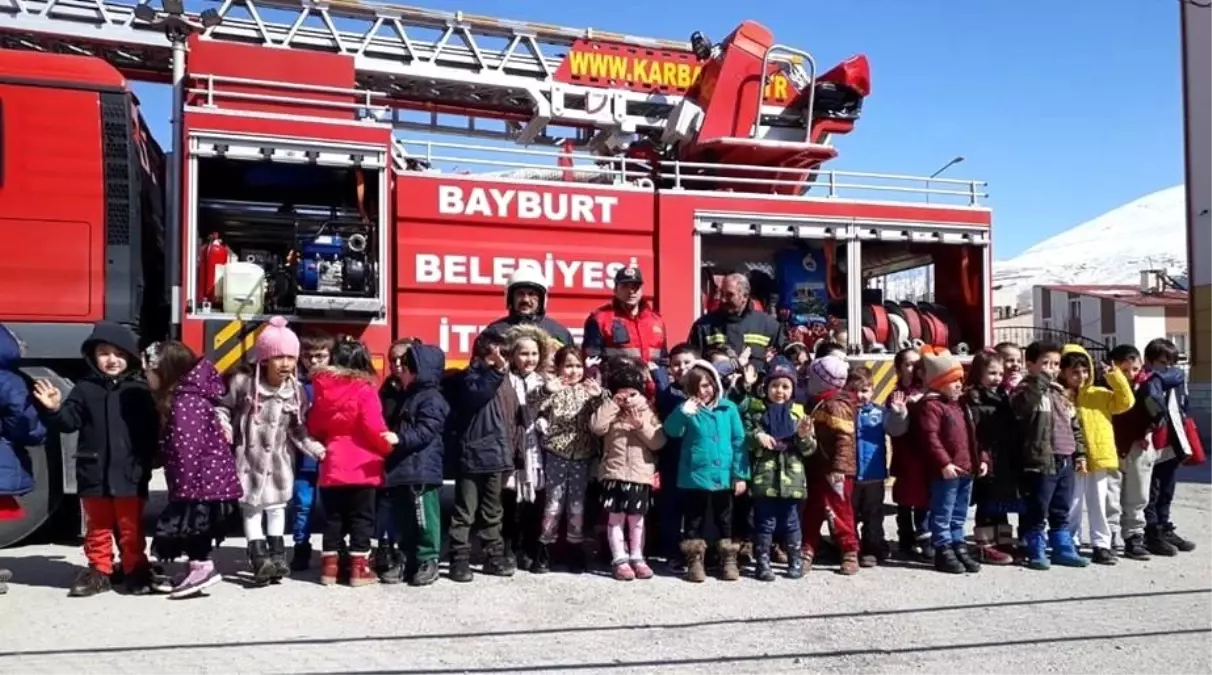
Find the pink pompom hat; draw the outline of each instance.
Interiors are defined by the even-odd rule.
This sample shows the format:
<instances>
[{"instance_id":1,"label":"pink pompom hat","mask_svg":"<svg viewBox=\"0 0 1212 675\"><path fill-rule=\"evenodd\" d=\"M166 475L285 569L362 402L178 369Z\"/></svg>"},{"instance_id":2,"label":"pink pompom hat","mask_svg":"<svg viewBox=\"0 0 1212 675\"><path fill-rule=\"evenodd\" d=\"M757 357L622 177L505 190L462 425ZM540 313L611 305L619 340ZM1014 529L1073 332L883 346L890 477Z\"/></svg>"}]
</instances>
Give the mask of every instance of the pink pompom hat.
<instances>
[{"instance_id":1,"label":"pink pompom hat","mask_svg":"<svg viewBox=\"0 0 1212 675\"><path fill-rule=\"evenodd\" d=\"M281 316L273 316L268 320L267 325L259 334L255 343L255 358L259 363L280 356L289 356L298 358L300 353L300 342L298 337L288 326L287 320Z\"/></svg>"}]
</instances>

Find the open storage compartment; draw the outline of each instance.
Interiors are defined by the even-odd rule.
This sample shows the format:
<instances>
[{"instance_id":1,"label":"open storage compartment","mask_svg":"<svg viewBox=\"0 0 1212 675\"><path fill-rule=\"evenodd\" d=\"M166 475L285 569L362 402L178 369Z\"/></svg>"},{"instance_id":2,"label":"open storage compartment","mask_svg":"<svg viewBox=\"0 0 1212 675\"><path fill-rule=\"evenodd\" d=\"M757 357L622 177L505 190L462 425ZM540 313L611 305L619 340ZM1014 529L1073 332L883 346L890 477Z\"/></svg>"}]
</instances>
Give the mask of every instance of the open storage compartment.
<instances>
[{"instance_id":1,"label":"open storage compartment","mask_svg":"<svg viewBox=\"0 0 1212 675\"><path fill-rule=\"evenodd\" d=\"M268 314L300 315L321 314L335 318L375 318L383 315L386 295L382 275L387 247L384 237L386 210L384 152L361 149L283 145L277 141L195 140L191 159L192 243L198 250L188 296L196 313L237 315L245 319Z\"/></svg>"},{"instance_id":2,"label":"open storage compartment","mask_svg":"<svg viewBox=\"0 0 1212 675\"><path fill-rule=\"evenodd\" d=\"M702 272L699 282L702 313L711 310L719 299L715 295L722 276L733 271L748 274L756 306L777 315L791 338L810 346L828 338L844 343L851 354L867 356L892 353L906 346L934 345L959 354L973 353L987 345L990 323L987 275L990 266L988 228L914 223L869 224L787 221L754 224L751 217L703 217L696 223L697 249Z\"/></svg>"}]
</instances>

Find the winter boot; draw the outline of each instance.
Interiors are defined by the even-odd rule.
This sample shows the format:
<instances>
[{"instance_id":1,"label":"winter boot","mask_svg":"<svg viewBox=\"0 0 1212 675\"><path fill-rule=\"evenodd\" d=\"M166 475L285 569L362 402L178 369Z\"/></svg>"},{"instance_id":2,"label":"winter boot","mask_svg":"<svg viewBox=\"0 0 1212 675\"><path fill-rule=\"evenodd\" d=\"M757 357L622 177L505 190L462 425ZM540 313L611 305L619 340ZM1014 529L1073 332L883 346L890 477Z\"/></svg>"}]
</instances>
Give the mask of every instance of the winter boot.
<instances>
[{"instance_id":1,"label":"winter boot","mask_svg":"<svg viewBox=\"0 0 1212 675\"><path fill-rule=\"evenodd\" d=\"M996 549L1010 556L1012 563L1020 558L1022 553L1020 549L1018 538L1015 537L1013 525L1005 524L1000 524L995 527L996 537ZM992 564L997 564L990 561L986 561Z\"/></svg>"},{"instance_id":2,"label":"winter boot","mask_svg":"<svg viewBox=\"0 0 1212 675\"><path fill-rule=\"evenodd\" d=\"M529 570L532 574L547 574L550 570L550 553L549 546L543 543L539 543L536 550L536 554Z\"/></svg>"},{"instance_id":3,"label":"winter boot","mask_svg":"<svg viewBox=\"0 0 1212 675\"><path fill-rule=\"evenodd\" d=\"M1039 570L1047 570L1051 567L1047 552L1045 537L1044 532L1032 531L1025 533L1024 537L1026 541L1026 554L1027 566L1032 569Z\"/></svg>"},{"instance_id":4,"label":"winter boot","mask_svg":"<svg viewBox=\"0 0 1212 675\"><path fill-rule=\"evenodd\" d=\"M150 564L146 564L141 567L130 574L126 575L124 589L127 594L138 596L146 595L152 593L152 585L155 575L153 568Z\"/></svg>"},{"instance_id":5,"label":"winter boot","mask_svg":"<svg viewBox=\"0 0 1212 675\"><path fill-rule=\"evenodd\" d=\"M439 564L436 559L419 563L416 570L409 580L409 585L417 587L426 586L433 584L439 576Z\"/></svg>"},{"instance_id":6,"label":"winter boot","mask_svg":"<svg viewBox=\"0 0 1212 675\"><path fill-rule=\"evenodd\" d=\"M320 575L320 584L328 586L337 584L340 576L341 556L339 552L321 552Z\"/></svg>"},{"instance_id":7,"label":"winter boot","mask_svg":"<svg viewBox=\"0 0 1212 675\"><path fill-rule=\"evenodd\" d=\"M654 575L654 572L644 559L634 559L630 560L630 565L636 579L643 580L651 579Z\"/></svg>"},{"instance_id":8,"label":"winter boot","mask_svg":"<svg viewBox=\"0 0 1212 675\"><path fill-rule=\"evenodd\" d=\"M1161 528L1161 537L1180 552L1193 552L1196 548L1196 544L1193 542L1184 538L1177 534L1173 525L1166 525Z\"/></svg>"},{"instance_id":9,"label":"winter boot","mask_svg":"<svg viewBox=\"0 0 1212 675\"><path fill-rule=\"evenodd\" d=\"M267 585L275 578L276 572L275 566L270 558L268 545L265 540L252 540L247 545L247 553L254 582L259 586Z\"/></svg>"},{"instance_id":10,"label":"winter boot","mask_svg":"<svg viewBox=\"0 0 1212 675\"><path fill-rule=\"evenodd\" d=\"M69 597L91 597L111 590L111 581L110 577L101 573L94 568L90 566L79 573L71 585L69 592Z\"/></svg>"},{"instance_id":11,"label":"winter boot","mask_svg":"<svg viewBox=\"0 0 1212 675\"><path fill-rule=\"evenodd\" d=\"M849 576L856 575L860 571L859 559L859 555L857 551L842 552L840 566L838 570L838 574Z\"/></svg>"},{"instance_id":12,"label":"winter boot","mask_svg":"<svg viewBox=\"0 0 1212 675\"><path fill-rule=\"evenodd\" d=\"M635 579L635 574L628 560L622 559L612 563L613 578L620 581L631 581Z\"/></svg>"},{"instance_id":13,"label":"winter boot","mask_svg":"<svg viewBox=\"0 0 1212 675\"><path fill-rule=\"evenodd\" d=\"M0 568L0 595L6 594L8 590L8 583L11 579L12 575L11 570Z\"/></svg>"},{"instance_id":14,"label":"winter boot","mask_svg":"<svg viewBox=\"0 0 1212 675\"><path fill-rule=\"evenodd\" d=\"M283 578L289 575L291 570L286 560L285 553L285 542L283 537L279 536L271 536L267 538L270 559L274 567L274 574L273 583L278 583Z\"/></svg>"},{"instance_id":15,"label":"winter boot","mask_svg":"<svg viewBox=\"0 0 1212 675\"><path fill-rule=\"evenodd\" d=\"M1051 530L1048 534L1049 544L1052 550L1051 559L1052 564L1071 567L1087 567L1090 562L1079 554L1074 542L1072 534L1067 527L1055 530Z\"/></svg>"},{"instance_id":16,"label":"winter boot","mask_svg":"<svg viewBox=\"0 0 1212 675\"><path fill-rule=\"evenodd\" d=\"M1012 555L998 548L996 544L997 535L994 526L982 526L975 528L974 537L980 562L992 565L1009 565L1013 563L1014 559Z\"/></svg>"},{"instance_id":17,"label":"winter boot","mask_svg":"<svg viewBox=\"0 0 1212 675\"><path fill-rule=\"evenodd\" d=\"M1146 547L1144 539L1141 535L1130 535L1125 539L1124 546L1124 556L1131 559L1142 561L1150 560L1151 556L1148 548Z\"/></svg>"},{"instance_id":18,"label":"winter boot","mask_svg":"<svg viewBox=\"0 0 1212 675\"><path fill-rule=\"evenodd\" d=\"M517 562L514 557L510 555L501 547L497 547L496 549L486 554L487 558L482 566L482 572L487 575L505 577L512 577L515 573L517 569Z\"/></svg>"},{"instance_id":19,"label":"winter boot","mask_svg":"<svg viewBox=\"0 0 1212 675\"><path fill-rule=\"evenodd\" d=\"M971 556L968 546L965 542L960 542L952 545L956 558L968 573L976 573L980 571L981 567L980 563Z\"/></svg>"},{"instance_id":20,"label":"winter boot","mask_svg":"<svg viewBox=\"0 0 1212 675\"><path fill-rule=\"evenodd\" d=\"M758 535L756 546L756 561L755 578L761 581L768 582L774 581L776 577L772 569L771 552L772 546L771 537L768 535Z\"/></svg>"},{"instance_id":21,"label":"winter boot","mask_svg":"<svg viewBox=\"0 0 1212 675\"><path fill-rule=\"evenodd\" d=\"M406 574L405 565L406 562L403 553L393 546L388 551L385 557L385 567L376 573L380 582L386 584L398 584L403 582Z\"/></svg>"},{"instance_id":22,"label":"winter boot","mask_svg":"<svg viewBox=\"0 0 1212 675\"><path fill-rule=\"evenodd\" d=\"M349 585L352 587L359 587L377 584L379 580L378 576L371 567L371 561L369 552L351 552L350 559Z\"/></svg>"},{"instance_id":23,"label":"winter boot","mask_svg":"<svg viewBox=\"0 0 1212 675\"><path fill-rule=\"evenodd\" d=\"M738 567L747 565L755 562L755 547L750 541L746 540L740 543L737 558Z\"/></svg>"},{"instance_id":24,"label":"winter boot","mask_svg":"<svg viewBox=\"0 0 1212 675\"><path fill-rule=\"evenodd\" d=\"M963 574L967 571L965 567L959 560L953 548L940 547L935 549L934 566L937 571L950 574Z\"/></svg>"},{"instance_id":25,"label":"winter boot","mask_svg":"<svg viewBox=\"0 0 1212 675\"><path fill-rule=\"evenodd\" d=\"M690 582L701 583L706 580L705 557L707 543L700 539L681 541L681 551L686 560L686 566L685 579Z\"/></svg>"},{"instance_id":26,"label":"winter boot","mask_svg":"<svg viewBox=\"0 0 1212 675\"><path fill-rule=\"evenodd\" d=\"M471 569L470 562L470 557L468 552L454 554L451 560L448 575L452 581L460 583L468 583L474 580L474 575Z\"/></svg>"},{"instance_id":27,"label":"winter boot","mask_svg":"<svg viewBox=\"0 0 1212 675\"><path fill-rule=\"evenodd\" d=\"M581 545L574 544L570 546L568 557L568 573L576 575L584 574L587 570L587 560L585 550Z\"/></svg>"},{"instance_id":28,"label":"winter boot","mask_svg":"<svg viewBox=\"0 0 1212 675\"><path fill-rule=\"evenodd\" d=\"M223 577L215 570L214 561L208 560L204 561L190 561L188 574L184 578L173 590L169 595L169 599L185 599L199 596L207 589L221 582Z\"/></svg>"},{"instance_id":29,"label":"winter boot","mask_svg":"<svg viewBox=\"0 0 1212 675\"><path fill-rule=\"evenodd\" d=\"M740 575L738 563L738 557L741 546L730 539L723 539L718 542L717 547L719 554L721 567L720 574L721 581L734 581L739 579Z\"/></svg>"},{"instance_id":30,"label":"winter boot","mask_svg":"<svg viewBox=\"0 0 1212 675\"><path fill-rule=\"evenodd\" d=\"M290 566L290 570L294 572L300 572L307 571L310 567L310 562L312 554L312 548L310 543L304 542L294 544Z\"/></svg>"},{"instance_id":31,"label":"winter boot","mask_svg":"<svg viewBox=\"0 0 1212 675\"><path fill-rule=\"evenodd\" d=\"M787 537L785 548L787 552L787 566L786 577L789 579L801 579L804 575L805 571L804 556L802 548L802 535L798 532Z\"/></svg>"},{"instance_id":32,"label":"winter boot","mask_svg":"<svg viewBox=\"0 0 1212 675\"><path fill-rule=\"evenodd\" d=\"M1107 565L1113 565L1117 564L1117 557L1112 549L1106 548L1094 548L1093 551L1091 560L1094 564Z\"/></svg>"},{"instance_id":33,"label":"winter boot","mask_svg":"<svg viewBox=\"0 0 1212 675\"><path fill-rule=\"evenodd\" d=\"M1155 555L1166 557L1171 557L1176 556L1179 550L1175 545L1166 539L1158 528L1154 527L1147 527L1145 534L1145 545L1149 552Z\"/></svg>"}]
</instances>

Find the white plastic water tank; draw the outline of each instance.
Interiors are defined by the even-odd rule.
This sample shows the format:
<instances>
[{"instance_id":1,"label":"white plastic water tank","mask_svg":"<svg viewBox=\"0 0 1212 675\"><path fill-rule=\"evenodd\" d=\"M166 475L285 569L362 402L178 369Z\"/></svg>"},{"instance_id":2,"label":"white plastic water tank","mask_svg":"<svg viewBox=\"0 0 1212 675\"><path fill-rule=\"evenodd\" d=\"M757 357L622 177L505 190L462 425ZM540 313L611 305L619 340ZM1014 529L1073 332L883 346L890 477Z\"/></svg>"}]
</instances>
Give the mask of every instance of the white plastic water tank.
<instances>
[{"instance_id":1,"label":"white plastic water tank","mask_svg":"<svg viewBox=\"0 0 1212 675\"><path fill-rule=\"evenodd\" d=\"M223 312L238 314L245 316L262 313L266 290L265 270L259 265L251 262L236 261L225 264L222 276L223 281L222 286Z\"/></svg>"}]
</instances>

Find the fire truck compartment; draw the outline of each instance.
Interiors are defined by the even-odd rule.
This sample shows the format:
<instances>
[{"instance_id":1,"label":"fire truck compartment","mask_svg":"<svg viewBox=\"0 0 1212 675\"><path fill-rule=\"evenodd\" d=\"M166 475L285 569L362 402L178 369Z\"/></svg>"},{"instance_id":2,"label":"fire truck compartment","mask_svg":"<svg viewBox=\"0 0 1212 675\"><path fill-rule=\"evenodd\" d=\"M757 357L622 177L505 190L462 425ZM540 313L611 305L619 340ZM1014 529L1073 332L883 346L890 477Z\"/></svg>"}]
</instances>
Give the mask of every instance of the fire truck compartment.
<instances>
[{"instance_id":1,"label":"fire truck compartment","mask_svg":"<svg viewBox=\"0 0 1212 675\"><path fill-rule=\"evenodd\" d=\"M384 247L380 238L381 170L358 167L237 159L220 156L196 158L196 283L192 297L198 312L246 315L273 314L300 315L319 313L356 316L379 315L384 308L380 271L384 266ZM248 286L237 290L231 284Z\"/></svg>"},{"instance_id":2,"label":"fire truck compartment","mask_svg":"<svg viewBox=\"0 0 1212 675\"><path fill-rule=\"evenodd\" d=\"M717 305L719 284L727 273L738 272L748 275L755 306L778 315L792 339L811 345L825 338L844 342L851 353L866 355L888 354L910 346L932 345L963 354L975 352L988 344L989 300L985 292L989 261L987 230L917 225L866 227L820 224L797 230L796 225L753 226L700 222L697 226L702 277L699 281L703 313ZM853 279L848 272L855 267L860 271ZM955 283L937 283L938 279L959 281Z\"/></svg>"}]
</instances>

